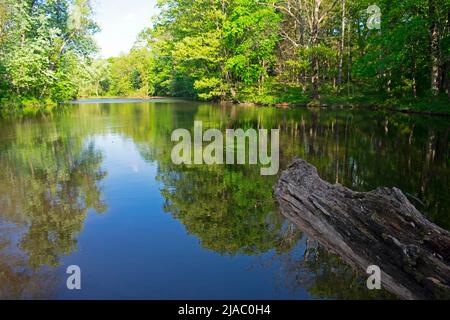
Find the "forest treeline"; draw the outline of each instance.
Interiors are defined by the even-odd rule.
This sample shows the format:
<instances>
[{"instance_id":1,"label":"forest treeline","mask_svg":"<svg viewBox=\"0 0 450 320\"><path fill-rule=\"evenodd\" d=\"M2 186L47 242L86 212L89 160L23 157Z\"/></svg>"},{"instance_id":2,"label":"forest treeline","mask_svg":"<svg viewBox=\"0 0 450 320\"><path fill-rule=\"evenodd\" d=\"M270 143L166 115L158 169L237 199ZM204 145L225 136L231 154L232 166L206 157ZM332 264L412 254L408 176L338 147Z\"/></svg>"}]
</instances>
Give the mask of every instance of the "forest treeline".
<instances>
[{"instance_id":1,"label":"forest treeline","mask_svg":"<svg viewBox=\"0 0 450 320\"><path fill-rule=\"evenodd\" d=\"M93 36L99 29L93 19L92 7L88 0L0 0L0 105L4 108L40 106L73 99L79 95L81 88L86 87L90 81L90 70L97 47Z\"/></svg>"},{"instance_id":2,"label":"forest treeline","mask_svg":"<svg viewBox=\"0 0 450 320\"><path fill-rule=\"evenodd\" d=\"M174 96L216 101L253 102L268 104L284 103L353 102L364 104L416 104L424 101L427 109L439 104L448 109L450 94L450 0L331 0L158 0L159 14L153 18L152 27L140 33L134 47L129 53L107 59L94 59L96 48L92 35L99 30L92 17L92 10L89 0L0 0L0 94L3 99L47 99L58 102L81 96Z\"/></svg>"}]
</instances>

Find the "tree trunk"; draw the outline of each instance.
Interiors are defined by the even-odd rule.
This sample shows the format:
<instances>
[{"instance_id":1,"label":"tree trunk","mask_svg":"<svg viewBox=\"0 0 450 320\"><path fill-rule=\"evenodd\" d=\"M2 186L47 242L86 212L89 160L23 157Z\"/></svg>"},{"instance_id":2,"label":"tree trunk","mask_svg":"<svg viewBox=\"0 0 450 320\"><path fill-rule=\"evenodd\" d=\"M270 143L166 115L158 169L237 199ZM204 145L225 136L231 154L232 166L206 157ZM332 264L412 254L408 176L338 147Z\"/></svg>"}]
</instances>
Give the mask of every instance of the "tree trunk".
<instances>
[{"instance_id":1,"label":"tree trunk","mask_svg":"<svg viewBox=\"0 0 450 320\"><path fill-rule=\"evenodd\" d=\"M431 66L431 91L434 96L437 96L439 93L439 35L438 24L436 20L436 15L435 0L429 0L429 18L430 40L430 44Z\"/></svg>"},{"instance_id":2,"label":"tree trunk","mask_svg":"<svg viewBox=\"0 0 450 320\"><path fill-rule=\"evenodd\" d=\"M449 99L450 101L450 61L446 63L445 72L445 89L447 93Z\"/></svg>"},{"instance_id":3,"label":"tree trunk","mask_svg":"<svg viewBox=\"0 0 450 320\"><path fill-rule=\"evenodd\" d=\"M413 72L412 82L413 90L413 94L414 98L417 98L417 83L416 79L417 65L415 58L414 57Z\"/></svg>"},{"instance_id":4,"label":"tree trunk","mask_svg":"<svg viewBox=\"0 0 450 320\"><path fill-rule=\"evenodd\" d=\"M319 90L319 59L316 50L317 49L320 26L319 16L321 0L314 0L314 9L312 19L311 42L311 46L313 50L311 62L312 62L312 75L311 79L312 83L312 88L311 99L320 99Z\"/></svg>"},{"instance_id":5,"label":"tree trunk","mask_svg":"<svg viewBox=\"0 0 450 320\"><path fill-rule=\"evenodd\" d=\"M311 237L317 240L329 250L339 255L350 265L365 272L369 266L375 265L380 267L382 285L388 290L403 299L439 299L450 298L450 233L427 220L409 201L400 189L380 188L371 192L355 192L340 185L333 185L320 179L316 169L305 161L297 159L284 173L273 190L283 215Z\"/></svg>"},{"instance_id":6,"label":"tree trunk","mask_svg":"<svg viewBox=\"0 0 450 320\"><path fill-rule=\"evenodd\" d=\"M341 37L341 41L339 51L340 49L339 56L339 63L338 84L338 93L340 96L341 92L342 79L343 71L343 60L345 41L346 18L346 0L342 0L342 18Z\"/></svg>"},{"instance_id":7,"label":"tree trunk","mask_svg":"<svg viewBox=\"0 0 450 320\"><path fill-rule=\"evenodd\" d=\"M318 99L320 98L319 89L319 60L316 53L313 53L312 62L313 71L312 78L312 91L311 98L314 99Z\"/></svg>"},{"instance_id":8,"label":"tree trunk","mask_svg":"<svg viewBox=\"0 0 450 320\"><path fill-rule=\"evenodd\" d=\"M348 96L350 96L350 91L351 87L353 91L351 74L352 66L352 46L351 31L352 33L351 25L352 27L351 23L348 23L348 57L347 76L347 88Z\"/></svg>"},{"instance_id":9,"label":"tree trunk","mask_svg":"<svg viewBox=\"0 0 450 320\"><path fill-rule=\"evenodd\" d=\"M450 58L447 54L446 70L445 73L447 81L447 87L446 85L448 98L450 101ZM450 32L450 9L447 16L447 22L446 31L447 33Z\"/></svg>"}]
</instances>

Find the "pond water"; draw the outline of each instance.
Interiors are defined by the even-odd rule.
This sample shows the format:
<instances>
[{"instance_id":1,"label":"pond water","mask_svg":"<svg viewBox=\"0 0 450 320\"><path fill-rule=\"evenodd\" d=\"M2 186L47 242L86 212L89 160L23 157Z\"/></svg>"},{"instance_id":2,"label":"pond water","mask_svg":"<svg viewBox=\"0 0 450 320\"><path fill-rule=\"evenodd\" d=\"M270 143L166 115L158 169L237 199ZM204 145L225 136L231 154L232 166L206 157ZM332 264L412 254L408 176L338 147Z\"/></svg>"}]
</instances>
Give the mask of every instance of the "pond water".
<instances>
[{"instance_id":1,"label":"pond water","mask_svg":"<svg viewBox=\"0 0 450 320\"><path fill-rule=\"evenodd\" d=\"M278 176L261 176L259 167L254 165L176 166L171 162L171 131L180 128L193 129L195 121L203 121L205 126L223 131L229 128L280 129L280 173L297 155L315 165L324 180L342 184L355 190L368 191L380 186L397 187L407 193L413 203L431 220L446 229L450 230L450 122L448 118L419 116L359 110L284 109L213 105L177 100L162 99L149 101L99 100L67 105L55 114L32 119L0 120L0 299L329 299L349 299L394 298L385 291L368 291L364 274L356 272L334 255L296 228L279 213L271 192ZM66 268L72 265L80 266L82 273L82 290L68 291Z\"/></svg>"}]
</instances>

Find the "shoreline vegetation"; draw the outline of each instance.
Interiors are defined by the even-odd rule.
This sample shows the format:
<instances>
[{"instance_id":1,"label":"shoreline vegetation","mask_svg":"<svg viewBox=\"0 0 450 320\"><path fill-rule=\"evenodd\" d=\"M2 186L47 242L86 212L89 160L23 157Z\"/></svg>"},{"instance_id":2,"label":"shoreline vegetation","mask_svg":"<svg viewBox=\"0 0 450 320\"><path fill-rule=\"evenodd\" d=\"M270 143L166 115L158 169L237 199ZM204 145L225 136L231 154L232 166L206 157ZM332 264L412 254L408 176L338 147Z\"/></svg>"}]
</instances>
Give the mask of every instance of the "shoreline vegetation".
<instances>
[{"instance_id":1,"label":"shoreline vegetation","mask_svg":"<svg viewBox=\"0 0 450 320\"><path fill-rule=\"evenodd\" d=\"M417 102L413 104L408 103L395 105L384 103L372 104L352 102L352 100L338 99L333 100L333 96L328 100L314 100L307 102L296 101L292 102L267 103L261 102L244 102L222 101L218 102L211 101L210 103L216 104L237 105L253 107L270 107L287 109L296 108L319 109L362 109L366 110L396 112L407 114L413 114L431 116L450 117L450 112L445 98L441 99L435 99L435 102ZM71 101L63 102L59 103L49 100L42 102L36 100L7 102L4 104L0 104L0 118L12 118L31 117L39 115L48 114L74 102L80 102L92 100L136 100L149 101L159 99L178 99L189 100L201 103L206 101L193 99L189 97L151 96L93 96L91 97L81 97Z\"/></svg>"},{"instance_id":2,"label":"shoreline vegetation","mask_svg":"<svg viewBox=\"0 0 450 320\"><path fill-rule=\"evenodd\" d=\"M333 99L333 96L328 99L318 100L314 100L307 102L301 100L297 100L292 102L283 102L271 103L248 101L241 102L231 101L209 101L214 104L236 105L254 107L271 107L287 109L294 108L323 109L361 109L377 111L383 111L432 116L450 117L450 109L447 104L446 97L438 98L428 102L426 101L411 103L399 103L395 104L383 103L361 103L352 101L352 99ZM201 103L206 101L199 100L188 97L152 96L132 95L130 96L99 96L81 97L71 101L58 103L50 100L44 101L39 101L34 99L23 101L12 101L4 103L0 103L0 118L12 118L31 117L44 114L49 114L62 108L60 107L80 102L88 102L91 100L136 100L149 101L159 99L177 99L193 101Z\"/></svg>"},{"instance_id":3,"label":"shoreline vegetation","mask_svg":"<svg viewBox=\"0 0 450 320\"><path fill-rule=\"evenodd\" d=\"M378 0L376 7L368 0L317 0L306 2L298 0L244 0L220 1L162 0L158 2L159 13L152 18L152 26L139 33L131 51L116 57L100 58L94 36L100 29L95 21L90 0L3 0L0 4L0 116L17 117L51 112L63 101L72 101L84 96L145 97L179 97L208 102L226 102L263 106L346 107L379 109L412 113L450 115L450 0L409 0L394 4L389 0Z\"/></svg>"}]
</instances>

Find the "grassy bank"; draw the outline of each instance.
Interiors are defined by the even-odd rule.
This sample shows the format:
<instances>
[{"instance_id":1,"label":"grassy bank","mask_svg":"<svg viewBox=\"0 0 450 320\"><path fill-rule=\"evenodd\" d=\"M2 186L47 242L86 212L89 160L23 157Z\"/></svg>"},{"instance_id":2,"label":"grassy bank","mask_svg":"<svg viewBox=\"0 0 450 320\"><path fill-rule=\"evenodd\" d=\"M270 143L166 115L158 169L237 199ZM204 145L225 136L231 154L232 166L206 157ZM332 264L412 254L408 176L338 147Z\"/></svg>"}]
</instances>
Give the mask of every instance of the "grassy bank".
<instances>
[{"instance_id":1,"label":"grassy bank","mask_svg":"<svg viewBox=\"0 0 450 320\"><path fill-rule=\"evenodd\" d=\"M313 107L348 107L378 109L414 113L425 114L450 115L450 100L448 96L443 94L436 97L431 96L422 98L405 98L382 95L372 92L357 92L352 88L342 88L340 95L335 88L330 88L327 92L321 93L320 98L315 100L311 99L309 91L296 86L289 87L285 86L274 86L267 90L263 89L259 90L253 90L253 93L242 92L237 98L240 103L261 105L266 106L277 106L288 107L292 106Z\"/></svg>"}]
</instances>

